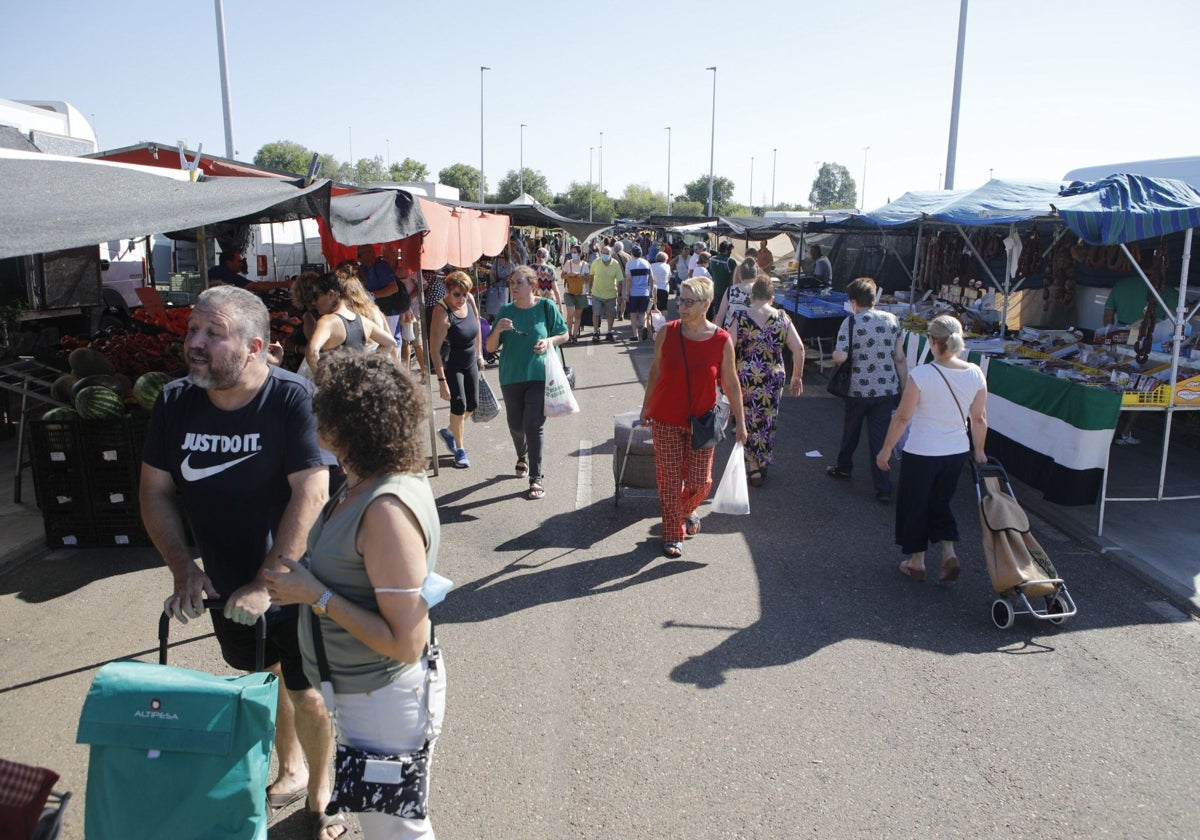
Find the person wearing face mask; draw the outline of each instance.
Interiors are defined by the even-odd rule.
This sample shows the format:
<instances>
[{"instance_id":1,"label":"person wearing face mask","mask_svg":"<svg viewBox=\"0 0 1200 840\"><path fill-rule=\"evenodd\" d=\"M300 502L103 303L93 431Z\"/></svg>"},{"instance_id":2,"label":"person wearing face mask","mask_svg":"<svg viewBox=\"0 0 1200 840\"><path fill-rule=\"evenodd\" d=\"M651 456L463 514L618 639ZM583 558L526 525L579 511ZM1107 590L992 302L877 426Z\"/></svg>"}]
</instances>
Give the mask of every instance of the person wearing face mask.
<instances>
[{"instance_id":1,"label":"person wearing face mask","mask_svg":"<svg viewBox=\"0 0 1200 840\"><path fill-rule=\"evenodd\" d=\"M563 264L562 275L566 289L564 297L569 333L568 343L574 344L578 342L581 329L582 314L587 305L587 295L586 286L590 270L588 263L581 259L579 245L573 245L568 260Z\"/></svg>"},{"instance_id":2,"label":"person wearing face mask","mask_svg":"<svg viewBox=\"0 0 1200 840\"><path fill-rule=\"evenodd\" d=\"M600 341L600 320L607 320L606 342L615 342L613 327L617 311L617 302L620 295L624 277L622 264L613 258L611 247L606 245L601 250L600 258L591 264L588 285L588 294L592 298L594 331L592 336L593 342Z\"/></svg>"}]
</instances>

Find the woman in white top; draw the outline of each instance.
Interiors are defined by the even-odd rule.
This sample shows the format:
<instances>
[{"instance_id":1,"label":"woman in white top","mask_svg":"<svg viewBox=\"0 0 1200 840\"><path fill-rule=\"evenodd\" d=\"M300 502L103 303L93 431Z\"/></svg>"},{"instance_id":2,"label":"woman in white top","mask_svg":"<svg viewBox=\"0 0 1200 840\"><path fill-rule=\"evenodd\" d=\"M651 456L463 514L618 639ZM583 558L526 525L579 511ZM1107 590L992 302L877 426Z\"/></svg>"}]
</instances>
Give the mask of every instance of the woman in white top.
<instances>
[{"instance_id":1,"label":"woman in white top","mask_svg":"<svg viewBox=\"0 0 1200 840\"><path fill-rule=\"evenodd\" d=\"M987 426L985 407L987 392L985 376L978 366L958 358L964 347L962 325L952 316L942 314L929 323L928 336L935 358L931 364L916 366L911 372L875 465L881 470L888 470L893 449L911 422L908 440L904 446L896 515L896 541L907 558L900 563L900 572L917 581L925 580L925 552L929 543L941 543L940 583L956 580L960 569L954 546L960 535L950 506L964 462L971 449L976 462L983 463ZM969 417L970 441L967 431Z\"/></svg>"},{"instance_id":2,"label":"woman in white top","mask_svg":"<svg viewBox=\"0 0 1200 840\"><path fill-rule=\"evenodd\" d=\"M656 302L655 308L663 312L664 316L668 305L671 273L667 255L664 251L659 250L656 256L655 261L651 263L651 272L654 283Z\"/></svg>"}]
</instances>

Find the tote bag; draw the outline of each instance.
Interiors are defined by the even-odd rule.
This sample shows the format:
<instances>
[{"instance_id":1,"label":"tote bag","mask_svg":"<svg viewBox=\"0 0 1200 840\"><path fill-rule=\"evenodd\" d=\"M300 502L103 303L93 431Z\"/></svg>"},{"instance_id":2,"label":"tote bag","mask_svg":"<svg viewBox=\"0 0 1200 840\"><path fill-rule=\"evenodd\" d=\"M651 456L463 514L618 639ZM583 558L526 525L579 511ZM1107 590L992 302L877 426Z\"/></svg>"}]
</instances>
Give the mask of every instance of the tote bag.
<instances>
[{"instance_id":1,"label":"tote bag","mask_svg":"<svg viewBox=\"0 0 1200 840\"><path fill-rule=\"evenodd\" d=\"M476 408L472 415L473 422L485 423L494 419L498 416L500 409L498 401L485 376L481 373L478 382L478 391Z\"/></svg>"},{"instance_id":2,"label":"tote bag","mask_svg":"<svg viewBox=\"0 0 1200 840\"><path fill-rule=\"evenodd\" d=\"M544 415L549 418L565 416L580 412L579 405L573 394L561 358L552 346L544 355L545 361L545 378Z\"/></svg>"}]
</instances>

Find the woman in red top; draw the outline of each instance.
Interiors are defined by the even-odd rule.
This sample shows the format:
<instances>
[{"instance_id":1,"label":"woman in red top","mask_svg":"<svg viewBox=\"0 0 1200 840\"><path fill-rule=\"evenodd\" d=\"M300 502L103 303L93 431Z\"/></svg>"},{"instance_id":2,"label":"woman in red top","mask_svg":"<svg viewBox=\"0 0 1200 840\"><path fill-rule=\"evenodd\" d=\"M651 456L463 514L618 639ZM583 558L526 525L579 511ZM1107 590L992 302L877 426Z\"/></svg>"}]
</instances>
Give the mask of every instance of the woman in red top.
<instances>
[{"instance_id":1,"label":"woman in red top","mask_svg":"<svg viewBox=\"0 0 1200 840\"><path fill-rule=\"evenodd\" d=\"M738 442L745 444L748 438L740 387L736 369L733 344L728 333L706 319L707 310L713 296L713 285L708 278L692 278L681 283L678 299L680 318L655 334L655 358L649 373L640 421L653 424L657 484L662 512L663 554L673 559L682 555L682 540L700 532L700 519L694 514L711 489L714 448L694 450L691 445L690 417L700 417L716 404L718 377L731 406L736 424L735 435Z\"/></svg>"}]
</instances>

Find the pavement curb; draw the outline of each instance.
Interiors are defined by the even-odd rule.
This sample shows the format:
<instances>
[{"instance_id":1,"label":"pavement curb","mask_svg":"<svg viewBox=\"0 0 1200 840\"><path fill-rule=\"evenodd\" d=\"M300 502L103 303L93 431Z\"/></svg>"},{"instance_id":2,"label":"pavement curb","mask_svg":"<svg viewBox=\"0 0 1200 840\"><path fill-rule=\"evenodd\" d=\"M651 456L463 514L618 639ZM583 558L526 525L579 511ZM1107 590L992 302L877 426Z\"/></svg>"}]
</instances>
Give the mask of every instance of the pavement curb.
<instances>
[{"instance_id":1,"label":"pavement curb","mask_svg":"<svg viewBox=\"0 0 1200 840\"><path fill-rule=\"evenodd\" d=\"M1090 548L1161 593L1169 601L1193 617L1200 618L1200 594L1195 593L1151 564L1111 539L1096 535L1093 529L1080 523L1059 510L1058 506L1037 497L1037 491L1027 488L1029 498L1022 499L1022 504L1040 518L1080 544Z\"/></svg>"}]
</instances>

